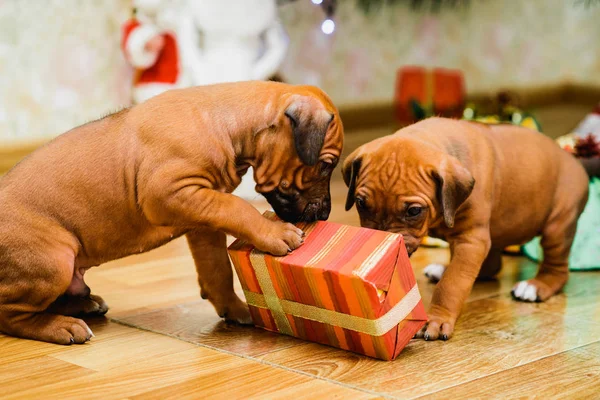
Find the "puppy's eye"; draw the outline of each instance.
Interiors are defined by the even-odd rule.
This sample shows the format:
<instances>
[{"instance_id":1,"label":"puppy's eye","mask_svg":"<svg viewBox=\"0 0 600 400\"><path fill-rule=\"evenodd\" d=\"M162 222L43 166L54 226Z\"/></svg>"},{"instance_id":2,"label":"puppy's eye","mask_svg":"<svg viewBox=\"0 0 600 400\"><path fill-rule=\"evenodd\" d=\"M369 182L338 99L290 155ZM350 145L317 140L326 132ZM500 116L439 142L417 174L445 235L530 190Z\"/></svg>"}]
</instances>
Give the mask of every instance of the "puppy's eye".
<instances>
[{"instance_id":1,"label":"puppy's eye","mask_svg":"<svg viewBox=\"0 0 600 400\"><path fill-rule=\"evenodd\" d=\"M411 206L407 211L407 216L410 217L415 217L419 216L422 212L422 207L418 206Z\"/></svg>"},{"instance_id":2,"label":"puppy's eye","mask_svg":"<svg viewBox=\"0 0 600 400\"><path fill-rule=\"evenodd\" d=\"M365 200L361 197L357 197L355 200L356 205L357 209L361 210L365 210L366 208Z\"/></svg>"}]
</instances>

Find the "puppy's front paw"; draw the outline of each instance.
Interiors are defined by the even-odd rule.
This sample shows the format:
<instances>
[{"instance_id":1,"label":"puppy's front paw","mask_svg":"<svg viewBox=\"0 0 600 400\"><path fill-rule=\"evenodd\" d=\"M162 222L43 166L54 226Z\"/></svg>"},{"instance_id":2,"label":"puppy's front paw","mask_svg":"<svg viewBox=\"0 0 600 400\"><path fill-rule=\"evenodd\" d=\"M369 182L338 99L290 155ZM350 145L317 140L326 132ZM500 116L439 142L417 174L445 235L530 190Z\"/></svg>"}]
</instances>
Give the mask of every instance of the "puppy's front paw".
<instances>
[{"instance_id":1,"label":"puppy's front paw","mask_svg":"<svg viewBox=\"0 0 600 400\"><path fill-rule=\"evenodd\" d=\"M452 335L454 330L455 320L451 320L448 318L443 318L434 316L430 316L429 320L421 330L416 334L415 334L414 338L421 338L427 341L431 341L440 339L444 341L450 339Z\"/></svg>"},{"instance_id":2,"label":"puppy's front paw","mask_svg":"<svg viewBox=\"0 0 600 400\"><path fill-rule=\"evenodd\" d=\"M423 271L424 275L428 278L430 282L435 283L439 281L442 277L446 268L444 265L440 264L433 263L426 266Z\"/></svg>"},{"instance_id":3,"label":"puppy's front paw","mask_svg":"<svg viewBox=\"0 0 600 400\"><path fill-rule=\"evenodd\" d=\"M269 230L263 237L259 237L254 243L259 250L278 256L283 256L300 246L303 242L304 232L292 224L288 223L284 223L277 221L269 223Z\"/></svg>"}]
</instances>

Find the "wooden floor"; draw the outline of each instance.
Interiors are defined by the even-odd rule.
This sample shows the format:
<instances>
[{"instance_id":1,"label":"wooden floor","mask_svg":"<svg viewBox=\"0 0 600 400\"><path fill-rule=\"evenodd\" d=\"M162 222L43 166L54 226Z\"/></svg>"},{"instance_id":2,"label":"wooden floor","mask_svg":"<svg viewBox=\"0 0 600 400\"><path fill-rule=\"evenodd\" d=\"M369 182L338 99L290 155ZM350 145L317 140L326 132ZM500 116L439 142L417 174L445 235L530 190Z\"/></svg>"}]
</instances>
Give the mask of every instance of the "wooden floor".
<instances>
[{"instance_id":1,"label":"wooden floor","mask_svg":"<svg viewBox=\"0 0 600 400\"><path fill-rule=\"evenodd\" d=\"M177 240L158 250L108 264L89 271L87 281L95 293L102 295L111 307L106 319L88 321L96 336L90 343L67 347L0 336L0 399L25 398L102 398L226 398L441 398L598 398L600 394L600 273L573 273L564 293L543 304L525 304L512 301L509 294L513 283L535 275L536 265L521 257L507 257L499 280L476 284L457 326L455 335L449 342L412 340L395 362L384 362L248 327L230 326L220 321L208 303L200 299L192 259L183 240ZM422 277L422 269L430 262L445 262L449 258L445 249L421 249L411 258L425 304L429 303L434 286ZM343 212L346 189L337 170L332 185L334 209L330 220L357 225L356 211ZM347 151L370 138L387 133L389 128L354 134L347 139ZM267 208L262 200L254 202L261 211Z\"/></svg>"}]
</instances>

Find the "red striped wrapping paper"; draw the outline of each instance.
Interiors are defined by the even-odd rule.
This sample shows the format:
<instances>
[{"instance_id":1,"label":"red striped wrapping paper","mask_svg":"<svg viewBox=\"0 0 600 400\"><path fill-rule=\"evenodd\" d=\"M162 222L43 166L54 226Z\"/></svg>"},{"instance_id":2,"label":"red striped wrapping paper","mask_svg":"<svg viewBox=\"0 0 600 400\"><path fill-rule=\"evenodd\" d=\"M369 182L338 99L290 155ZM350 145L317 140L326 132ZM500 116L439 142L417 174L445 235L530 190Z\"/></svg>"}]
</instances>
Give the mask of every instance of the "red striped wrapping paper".
<instances>
[{"instance_id":1,"label":"red striped wrapping paper","mask_svg":"<svg viewBox=\"0 0 600 400\"><path fill-rule=\"evenodd\" d=\"M386 360L394 360L413 336L425 323L427 318L403 241L402 235L320 221L312 224L297 224L307 233L304 244L285 257L275 257L261 252L242 240L235 241L229 248L229 253L241 283L255 325L268 330ZM274 218L274 213L264 213L267 217Z\"/></svg>"}]
</instances>

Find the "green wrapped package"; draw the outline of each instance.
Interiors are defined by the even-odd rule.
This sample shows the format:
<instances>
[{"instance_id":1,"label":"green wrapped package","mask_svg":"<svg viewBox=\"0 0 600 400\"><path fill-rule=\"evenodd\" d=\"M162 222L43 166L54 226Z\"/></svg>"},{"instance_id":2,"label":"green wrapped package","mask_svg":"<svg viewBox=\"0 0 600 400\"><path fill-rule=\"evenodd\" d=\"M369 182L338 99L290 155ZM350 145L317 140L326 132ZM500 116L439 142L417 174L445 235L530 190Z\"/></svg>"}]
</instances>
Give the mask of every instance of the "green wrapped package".
<instances>
[{"instance_id":1,"label":"green wrapped package","mask_svg":"<svg viewBox=\"0 0 600 400\"><path fill-rule=\"evenodd\" d=\"M590 180L589 189L589 196L587 205L580 217L578 223L575 238L571 250L569 261L569 269L573 271L596 270L600 270L600 178L594 177ZM542 260L543 256L543 251L540 244L540 238L537 237L523 246L522 250L526 256L538 262Z\"/></svg>"}]
</instances>

